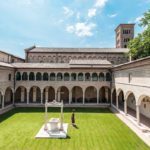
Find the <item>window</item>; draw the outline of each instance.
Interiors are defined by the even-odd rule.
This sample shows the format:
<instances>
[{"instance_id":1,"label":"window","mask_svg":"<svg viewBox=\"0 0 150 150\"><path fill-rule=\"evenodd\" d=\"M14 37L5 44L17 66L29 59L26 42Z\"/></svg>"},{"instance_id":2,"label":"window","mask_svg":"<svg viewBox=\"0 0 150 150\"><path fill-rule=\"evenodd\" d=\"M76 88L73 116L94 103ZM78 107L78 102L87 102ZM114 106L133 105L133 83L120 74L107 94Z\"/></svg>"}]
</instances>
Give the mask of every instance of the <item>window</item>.
<instances>
[{"instance_id":1,"label":"window","mask_svg":"<svg viewBox=\"0 0 150 150\"><path fill-rule=\"evenodd\" d=\"M73 73L71 75L71 81L76 81L76 75L77 74Z\"/></svg>"},{"instance_id":2,"label":"window","mask_svg":"<svg viewBox=\"0 0 150 150\"><path fill-rule=\"evenodd\" d=\"M11 74L8 75L8 80L11 81Z\"/></svg>"},{"instance_id":3,"label":"window","mask_svg":"<svg viewBox=\"0 0 150 150\"><path fill-rule=\"evenodd\" d=\"M70 79L69 73L65 73L64 76L64 81L69 81Z\"/></svg>"},{"instance_id":4,"label":"window","mask_svg":"<svg viewBox=\"0 0 150 150\"><path fill-rule=\"evenodd\" d=\"M63 78L62 73L58 73L57 76L57 81L62 81Z\"/></svg>"},{"instance_id":5,"label":"window","mask_svg":"<svg viewBox=\"0 0 150 150\"><path fill-rule=\"evenodd\" d=\"M79 73L78 75L78 79L79 81L83 81L83 73Z\"/></svg>"},{"instance_id":6,"label":"window","mask_svg":"<svg viewBox=\"0 0 150 150\"><path fill-rule=\"evenodd\" d=\"M99 75L99 79L100 81L104 81L104 73L101 72Z\"/></svg>"},{"instance_id":7,"label":"window","mask_svg":"<svg viewBox=\"0 0 150 150\"><path fill-rule=\"evenodd\" d=\"M90 73L86 73L85 76L85 81L90 81L91 80Z\"/></svg>"},{"instance_id":8,"label":"window","mask_svg":"<svg viewBox=\"0 0 150 150\"><path fill-rule=\"evenodd\" d=\"M111 81L111 74L110 73L106 73L106 81Z\"/></svg>"},{"instance_id":9,"label":"window","mask_svg":"<svg viewBox=\"0 0 150 150\"><path fill-rule=\"evenodd\" d=\"M29 76L29 80L32 81L36 80L35 79L34 73L32 72L30 72Z\"/></svg>"},{"instance_id":10,"label":"window","mask_svg":"<svg viewBox=\"0 0 150 150\"><path fill-rule=\"evenodd\" d=\"M27 72L23 72L22 77L23 82L24 81L28 80Z\"/></svg>"},{"instance_id":11,"label":"window","mask_svg":"<svg viewBox=\"0 0 150 150\"><path fill-rule=\"evenodd\" d=\"M50 81L55 81L55 73L51 73L50 76Z\"/></svg>"},{"instance_id":12,"label":"window","mask_svg":"<svg viewBox=\"0 0 150 150\"><path fill-rule=\"evenodd\" d=\"M146 109L146 104L144 104L144 108Z\"/></svg>"},{"instance_id":13,"label":"window","mask_svg":"<svg viewBox=\"0 0 150 150\"><path fill-rule=\"evenodd\" d=\"M19 81L21 80L21 76L20 72L17 72L16 75L16 80Z\"/></svg>"},{"instance_id":14,"label":"window","mask_svg":"<svg viewBox=\"0 0 150 150\"><path fill-rule=\"evenodd\" d=\"M93 73L92 76L92 80L94 81L98 81L98 78L97 73Z\"/></svg>"},{"instance_id":15,"label":"window","mask_svg":"<svg viewBox=\"0 0 150 150\"><path fill-rule=\"evenodd\" d=\"M36 75L36 81L41 81L42 80L42 76L40 72L39 71Z\"/></svg>"},{"instance_id":16,"label":"window","mask_svg":"<svg viewBox=\"0 0 150 150\"><path fill-rule=\"evenodd\" d=\"M43 75L43 79L44 81L48 81L48 73L44 73Z\"/></svg>"}]
</instances>

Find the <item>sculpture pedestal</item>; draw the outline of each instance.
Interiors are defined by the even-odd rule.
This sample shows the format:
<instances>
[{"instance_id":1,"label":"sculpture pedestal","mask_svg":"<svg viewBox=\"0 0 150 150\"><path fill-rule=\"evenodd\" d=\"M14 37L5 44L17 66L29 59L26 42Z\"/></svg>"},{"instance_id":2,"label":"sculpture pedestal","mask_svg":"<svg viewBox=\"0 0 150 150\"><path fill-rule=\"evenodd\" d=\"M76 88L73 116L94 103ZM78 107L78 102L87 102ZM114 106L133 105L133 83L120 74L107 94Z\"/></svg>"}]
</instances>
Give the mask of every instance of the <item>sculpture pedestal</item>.
<instances>
[{"instance_id":1,"label":"sculpture pedestal","mask_svg":"<svg viewBox=\"0 0 150 150\"><path fill-rule=\"evenodd\" d=\"M54 131L58 131L59 130L58 126L59 120L59 118L51 118L49 122L50 126L50 130L53 132Z\"/></svg>"},{"instance_id":2,"label":"sculpture pedestal","mask_svg":"<svg viewBox=\"0 0 150 150\"><path fill-rule=\"evenodd\" d=\"M56 131L52 130L51 129L49 123L48 126L48 130L45 131L44 128L44 124L42 127L35 137L36 138L66 138L67 136L68 123L63 123L63 131L57 130L58 131L54 130ZM60 123L58 123L58 129L60 129Z\"/></svg>"}]
</instances>

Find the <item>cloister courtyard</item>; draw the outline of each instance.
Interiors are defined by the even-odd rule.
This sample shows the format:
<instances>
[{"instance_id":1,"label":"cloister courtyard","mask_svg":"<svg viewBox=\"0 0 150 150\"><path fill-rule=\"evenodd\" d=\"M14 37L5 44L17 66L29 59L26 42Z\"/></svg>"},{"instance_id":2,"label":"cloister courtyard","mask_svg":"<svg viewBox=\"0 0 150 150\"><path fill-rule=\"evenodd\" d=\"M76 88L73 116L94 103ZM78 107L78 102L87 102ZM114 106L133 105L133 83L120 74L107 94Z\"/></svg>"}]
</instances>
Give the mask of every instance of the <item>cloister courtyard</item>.
<instances>
[{"instance_id":1,"label":"cloister courtyard","mask_svg":"<svg viewBox=\"0 0 150 150\"><path fill-rule=\"evenodd\" d=\"M76 124L77 128L72 127L69 125L68 131L68 135L66 139L35 139L35 136L41 127L44 123L44 108L15 108L0 116L0 150L28 150L26 149L33 150L33 149L40 150L42 149L47 150L51 149L54 150L92 150L136 150L149 150L149 148L138 136L113 113L107 108L75 108L75 116ZM48 118L54 117L56 118L60 118L60 108L49 108L48 113ZM71 123L71 114L72 108L64 108L64 122Z\"/></svg>"}]
</instances>

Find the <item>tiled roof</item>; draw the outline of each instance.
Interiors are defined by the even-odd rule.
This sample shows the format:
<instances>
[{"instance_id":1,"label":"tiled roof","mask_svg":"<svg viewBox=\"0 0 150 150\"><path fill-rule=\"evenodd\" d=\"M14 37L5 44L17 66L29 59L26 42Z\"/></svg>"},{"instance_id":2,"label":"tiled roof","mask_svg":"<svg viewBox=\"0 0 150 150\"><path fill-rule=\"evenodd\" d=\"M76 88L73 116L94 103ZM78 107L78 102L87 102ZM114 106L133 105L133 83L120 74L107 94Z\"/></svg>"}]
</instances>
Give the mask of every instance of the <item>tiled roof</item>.
<instances>
[{"instance_id":1,"label":"tiled roof","mask_svg":"<svg viewBox=\"0 0 150 150\"><path fill-rule=\"evenodd\" d=\"M30 52L46 52L46 53L48 52L53 53L57 53L55 52L60 53L124 53L130 51L126 48L56 48L40 47L34 47L31 49L32 48L28 49L25 50L28 50Z\"/></svg>"},{"instance_id":2,"label":"tiled roof","mask_svg":"<svg viewBox=\"0 0 150 150\"><path fill-rule=\"evenodd\" d=\"M13 68L13 66L14 65L10 64L4 62L0 62L0 66L6 67L10 67Z\"/></svg>"},{"instance_id":3,"label":"tiled roof","mask_svg":"<svg viewBox=\"0 0 150 150\"><path fill-rule=\"evenodd\" d=\"M69 64L72 65L111 65L111 63L107 60L102 60L96 59L98 60L70 60Z\"/></svg>"},{"instance_id":4,"label":"tiled roof","mask_svg":"<svg viewBox=\"0 0 150 150\"><path fill-rule=\"evenodd\" d=\"M69 68L69 64L67 63L56 63L58 64L54 63L13 63L12 65L16 68L36 68L34 69L39 68L44 68L42 69L47 68L55 68L53 69L58 68Z\"/></svg>"},{"instance_id":5,"label":"tiled roof","mask_svg":"<svg viewBox=\"0 0 150 150\"><path fill-rule=\"evenodd\" d=\"M11 54L7 52L0 50L0 52L5 54L10 55L17 58L24 60L24 58L22 58L13 54Z\"/></svg>"}]
</instances>

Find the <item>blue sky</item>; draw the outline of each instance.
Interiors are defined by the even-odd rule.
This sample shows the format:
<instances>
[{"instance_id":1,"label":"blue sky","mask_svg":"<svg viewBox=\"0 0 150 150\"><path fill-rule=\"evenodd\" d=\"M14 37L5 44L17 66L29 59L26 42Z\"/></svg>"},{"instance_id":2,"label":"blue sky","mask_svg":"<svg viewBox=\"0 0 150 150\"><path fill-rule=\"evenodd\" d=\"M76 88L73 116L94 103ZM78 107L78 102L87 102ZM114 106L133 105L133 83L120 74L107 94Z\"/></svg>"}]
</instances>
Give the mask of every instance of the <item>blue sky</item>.
<instances>
[{"instance_id":1,"label":"blue sky","mask_svg":"<svg viewBox=\"0 0 150 150\"><path fill-rule=\"evenodd\" d=\"M138 23L144 12L147 12L150 7L150 0L0 0L0 49L17 55L23 57L24 57L24 49L33 45L47 47L115 47L115 34L114 29L121 23L136 23L135 28L135 37L138 32L142 32L143 28L139 27Z\"/></svg>"}]
</instances>

